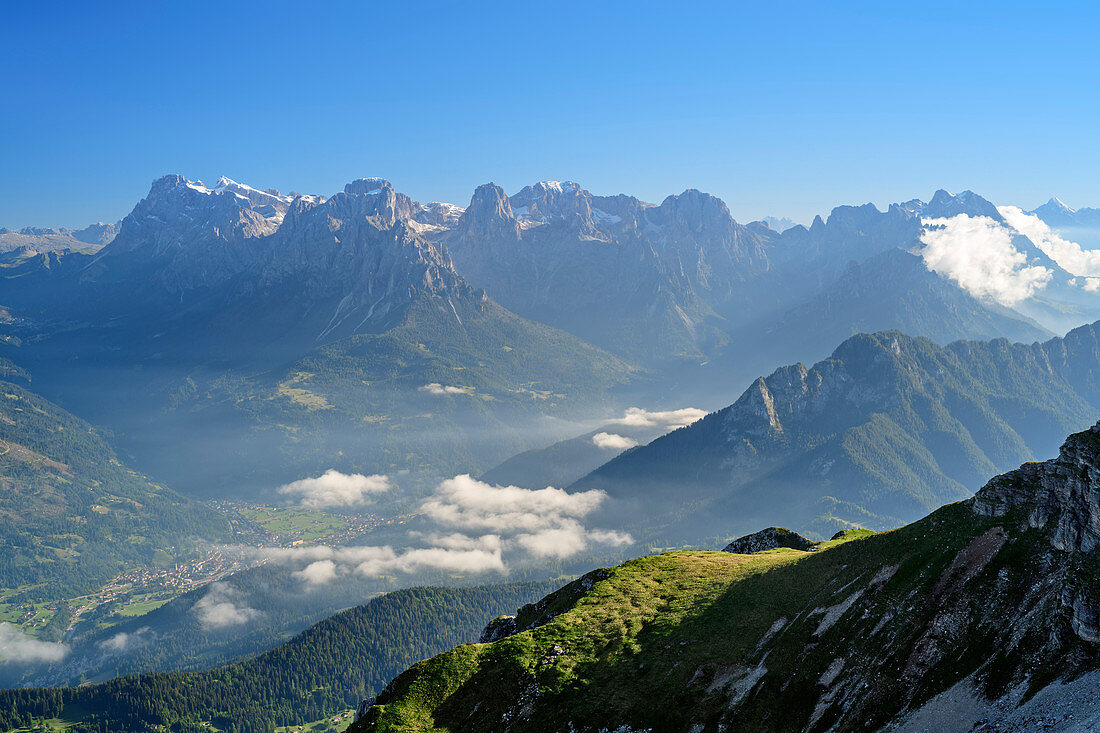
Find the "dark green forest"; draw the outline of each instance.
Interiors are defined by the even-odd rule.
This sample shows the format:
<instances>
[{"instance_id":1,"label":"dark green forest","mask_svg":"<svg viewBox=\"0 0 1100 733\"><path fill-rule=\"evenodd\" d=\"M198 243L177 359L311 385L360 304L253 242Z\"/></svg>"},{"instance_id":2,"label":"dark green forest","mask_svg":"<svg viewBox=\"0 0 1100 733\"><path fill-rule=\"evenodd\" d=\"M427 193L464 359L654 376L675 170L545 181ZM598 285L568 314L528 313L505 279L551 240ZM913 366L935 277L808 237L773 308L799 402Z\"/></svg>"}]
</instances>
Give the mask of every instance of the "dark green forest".
<instances>
[{"instance_id":1,"label":"dark green forest","mask_svg":"<svg viewBox=\"0 0 1100 733\"><path fill-rule=\"evenodd\" d=\"M118 733L147 730L152 725L176 732L210 731L205 722L230 733L268 733L278 726L297 725L341 712L380 692L389 680L412 664L460 644L476 640L489 620L549 594L561 581L543 581L460 588L420 587L395 591L320 622L281 647L236 664L201 672L141 674L83 687L0 690L0 732L32 725L40 719L63 718L72 733Z\"/></svg>"}]
</instances>

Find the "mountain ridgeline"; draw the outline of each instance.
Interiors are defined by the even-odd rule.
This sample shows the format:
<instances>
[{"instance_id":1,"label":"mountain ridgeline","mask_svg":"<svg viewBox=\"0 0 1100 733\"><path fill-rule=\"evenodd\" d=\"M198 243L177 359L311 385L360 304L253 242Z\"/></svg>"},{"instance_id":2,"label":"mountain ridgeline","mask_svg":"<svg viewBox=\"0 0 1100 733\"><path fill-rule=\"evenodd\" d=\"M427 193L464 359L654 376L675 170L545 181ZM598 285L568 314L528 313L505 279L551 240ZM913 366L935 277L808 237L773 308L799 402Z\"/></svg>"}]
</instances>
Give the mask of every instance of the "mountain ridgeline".
<instances>
[{"instance_id":1,"label":"mountain ridgeline","mask_svg":"<svg viewBox=\"0 0 1100 733\"><path fill-rule=\"evenodd\" d=\"M572 490L602 489L616 500L607 506L607 522L614 517L640 535L661 543L697 542L704 537L742 534L760 526L778 523L820 538L856 525L882 530L913 520L943 504L968 497L991 473L1056 452L1055 436L1086 426L1100 410L1100 327L1099 323L1075 329L1064 337L1024 346L1003 340L955 342L944 346L893 331L852 337L837 347L830 357L810 367L798 363L756 380L734 404L608 462L573 485Z\"/></svg>"},{"instance_id":2,"label":"mountain ridgeline","mask_svg":"<svg viewBox=\"0 0 1100 733\"><path fill-rule=\"evenodd\" d=\"M30 369L41 388L96 421L111 426L141 463L181 488L210 496L229 486L261 488L331 467L332 456L343 456L344 470L458 472L472 459L497 462L537 439L539 416L600 408L611 388L629 378L632 367L566 333L513 315L466 282L455 270L445 250L420 236L416 215L430 214L381 179L363 179L328 199L261 192L224 180L213 190L175 175L156 180L149 194L122 223L115 240L95 254L70 253L59 259L30 258L13 267L1 294L14 313L5 325L13 358ZM226 452L230 437L244 444Z\"/></svg>"},{"instance_id":3,"label":"mountain ridgeline","mask_svg":"<svg viewBox=\"0 0 1100 733\"><path fill-rule=\"evenodd\" d=\"M593 572L538 603L542 611L487 643L465 645L416 665L393 681L349 732L416 731L654 730L706 732L728 730L1031 730L1037 723L1060 730L1093 730L1100 716L1094 690L1100 674L1097 493L1100 488L1100 427L1070 436L1057 458L995 477L973 499L943 507L915 523L884 533L852 532L804 550L782 548L749 555L726 552L681 551L647 557Z\"/></svg>"}]
</instances>

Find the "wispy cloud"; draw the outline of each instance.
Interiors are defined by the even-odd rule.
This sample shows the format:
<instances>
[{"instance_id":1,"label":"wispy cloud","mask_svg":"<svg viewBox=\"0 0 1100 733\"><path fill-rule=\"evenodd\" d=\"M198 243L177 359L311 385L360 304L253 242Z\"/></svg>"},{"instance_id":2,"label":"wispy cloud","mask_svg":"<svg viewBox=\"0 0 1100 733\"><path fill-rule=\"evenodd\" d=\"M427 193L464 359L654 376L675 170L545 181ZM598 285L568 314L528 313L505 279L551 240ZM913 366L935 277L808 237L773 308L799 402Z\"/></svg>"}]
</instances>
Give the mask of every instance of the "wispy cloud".
<instances>
[{"instance_id":1,"label":"wispy cloud","mask_svg":"<svg viewBox=\"0 0 1100 733\"><path fill-rule=\"evenodd\" d=\"M626 409L624 416L611 422L618 424L636 427L665 427L671 430L690 425L707 415L706 411L696 408L684 408L668 411L650 411L636 407Z\"/></svg>"},{"instance_id":2,"label":"wispy cloud","mask_svg":"<svg viewBox=\"0 0 1100 733\"><path fill-rule=\"evenodd\" d=\"M277 488L278 493L296 497L301 506L312 508L341 507L360 505L366 503L372 495L385 492L393 488L388 476L380 475L346 474L330 469L318 477L302 479Z\"/></svg>"},{"instance_id":3,"label":"wispy cloud","mask_svg":"<svg viewBox=\"0 0 1100 733\"><path fill-rule=\"evenodd\" d=\"M420 387L419 390L433 395L473 395L473 389L468 387L453 386L449 385L444 385L440 383L429 383Z\"/></svg>"},{"instance_id":4,"label":"wispy cloud","mask_svg":"<svg viewBox=\"0 0 1100 733\"><path fill-rule=\"evenodd\" d=\"M206 594L192 606L192 610L202 627L207 630L220 629L247 624L263 615L260 611L247 605L242 599L243 593L224 582L214 582L209 585Z\"/></svg>"},{"instance_id":5,"label":"wispy cloud","mask_svg":"<svg viewBox=\"0 0 1100 733\"><path fill-rule=\"evenodd\" d=\"M612 450L625 450L634 447L638 445L638 441L628 437L613 433L603 432L599 432L592 436L592 441L598 448Z\"/></svg>"},{"instance_id":6,"label":"wispy cloud","mask_svg":"<svg viewBox=\"0 0 1100 733\"><path fill-rule=\"evenodd\" d=\"M40 641L26 635L16 626L7 622L0 622L0 663L19 663L28 664L57 662L63 660L68 654L71 649L65 644Z\"/></svg>"},{"instance_id":7,"label":"wispy cloud","mask_svg":"<svg viewBox=\"0 0 1100 733\"><path fill-rule=\"evenodd\" d=\"M152 630L148 627L143 627L134 632L120 632L104 640L97 642L97 646L101 649L109 653L119 654L141 646L148 642L152 636Z\"/></svg>"},{"instance_id":8,"label":"wispy cloud","mask_svg":"<svg viewBox=\"0 0 1100 733\"><path fill-rule=\"evenodd\" d=\"M925 246L919 251L927 268L953 280L961 287L977 297L992 299L1009 307L1032 296L1049 282L1053 274L1047 267L1027 264L1027 255L1016 248L1013 242L1014 230L988 217L972 217L964 214L948 218L924 219L921 241Z\"/></svg>"}]
</instances>

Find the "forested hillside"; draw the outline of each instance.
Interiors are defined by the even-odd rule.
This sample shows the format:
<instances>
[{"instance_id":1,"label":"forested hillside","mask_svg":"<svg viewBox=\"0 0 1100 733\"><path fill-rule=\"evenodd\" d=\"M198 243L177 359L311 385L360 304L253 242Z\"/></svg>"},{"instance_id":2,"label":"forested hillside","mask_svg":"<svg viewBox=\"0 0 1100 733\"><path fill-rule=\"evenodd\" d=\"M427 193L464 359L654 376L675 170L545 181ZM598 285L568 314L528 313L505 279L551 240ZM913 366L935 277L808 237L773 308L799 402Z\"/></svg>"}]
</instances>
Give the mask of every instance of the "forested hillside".
<instances>
[{"instance_id":1,"label":"forested hillside","mask_svg":"<svg viewBox=\"0 0 1100 733\"><path fill-rule=\"evenodd\" d=\"M297 725L358 706L360 701L379 692L392 677L411 664L465 642L475 641L488 620L510 612L551 592L560 582L549 581L460 588L419 587L392 592L320 622L285 645L241 663L202 672L130 676L94 686L0 691L0 731L14 730L44 719L58 719L68 725L70 733L121 733L147 730L149 726L164 726L175 732L209 732L211 724L225 733L270 733L277 726Z\"/></svg>"},{"instance_id":2,"label":"forested hillside","mask_svg":"<svg viewBox=\"0 0 1100 733\"><path fill-rule=\"evenodd\" d=\"M602 489L615 499L605 510L639 537L660 536L668 542L698 542L701 538L742 534L775 523L822 538L853 525L885 530L915 519L945 503L966 498L990 475L1026 461L1050 457L1057 449L1057 437L1090 424L1100 409L1100 323L1081 327L1045 343L1013 344L1006 340L953 342L945 347L894 331L854 336L838 346L830 357L810 367L798 363L758 379L733 405L612 460L572 486L573 490Z\"/></svg>"},{"instance_id":3,"label":"forested hillside","mask_svg":"<svg viewBox=\"0 0 1100 733\"><path fill-rule=\"evenodd\" d=\"M20 589L27 598L57 599L88 592L125 569L141 565L168 564L187 552L195 541L225 542L230 536L229 524L219 514L154 482L122 464L100 431L14 381L0 381L0 588ZM9 363L4 367L10 378L17 378L19 369Z\"/></svg>"}]
</instances>

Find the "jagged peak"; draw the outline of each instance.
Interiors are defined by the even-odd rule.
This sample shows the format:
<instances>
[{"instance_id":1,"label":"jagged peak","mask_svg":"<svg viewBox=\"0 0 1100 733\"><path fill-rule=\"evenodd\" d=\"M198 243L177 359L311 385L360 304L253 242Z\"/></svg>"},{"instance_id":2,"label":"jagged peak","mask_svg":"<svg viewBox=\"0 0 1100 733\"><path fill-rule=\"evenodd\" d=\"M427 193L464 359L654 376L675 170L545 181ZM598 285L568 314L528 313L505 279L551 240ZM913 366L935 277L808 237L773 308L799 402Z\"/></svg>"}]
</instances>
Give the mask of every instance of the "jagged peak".
<instances>
[{"instance_id":1,"label":"jagged peak","mask_svg":"<svg viewBox=\"0 0 1100 733\"><path fill-rule=\"evenodd\" d=\"M1057 197L1052 196L1041 208L1057 210L1069 214L1076 213L1076 210L1067 205Z\"/></svg>"},{"instance_id":2,"label":"jagged peak","mask_svg":"<svg viewBox=\"0 0 1100 733\"><path fill-rule=\"evenodd\" d=\"M563 182L559 181L548 180L535 183L535 188L543 188L562 192L564 188L580 189L579 185L570 181Z\"/></svg>"},{"instance_id":3,"label":"jagged peak","mask_svg":"<svg viewBox=\"0 0 1100 733\"><path fill-rule=\"evenodd\" d=\"M379 177L370 177L357 179L349 183L344 186L344 193L351 195L377 195L381 193L383 189L389 188L393 188L392 184L387 180Z\"/></svg>"},{"instance_id":4,"label":"jagged peak","mask_svg":"<svg viewBox=\"0 0 1100 733\"><path fill-rule=\"evenodd\" d=\"M796 532L783 527L777 527L773 526L738 538L726 545L721 551L738 554L753 554L770 550L785 548L807 551L812 550L814 546L812 542Z\"/></svg>"},{"instance_id":5,"label":"jagged peak","mask_svg":"<svg viewBox=\"0 0 1100 733\"><path fill-rule=\"evenodd\" d=\"M509 199L503 188L492 182L477 186L472 196L470 204L466 210L467 214L488 211L496 211L512 218L512 212Z\"/></svg>"}]
</instances>

